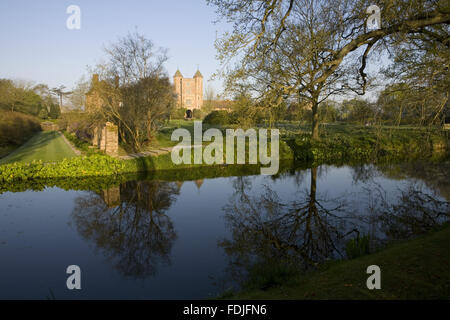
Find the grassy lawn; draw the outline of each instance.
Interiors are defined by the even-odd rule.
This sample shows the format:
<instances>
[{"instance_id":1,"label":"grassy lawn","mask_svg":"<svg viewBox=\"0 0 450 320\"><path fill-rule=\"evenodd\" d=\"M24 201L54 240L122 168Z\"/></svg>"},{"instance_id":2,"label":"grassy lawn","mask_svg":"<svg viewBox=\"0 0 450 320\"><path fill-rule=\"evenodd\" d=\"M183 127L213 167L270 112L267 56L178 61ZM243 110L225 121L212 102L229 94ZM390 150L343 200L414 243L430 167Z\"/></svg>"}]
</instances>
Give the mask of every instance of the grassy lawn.
<instances>
[{"instance_id":1,"label":"grassy lawn","mask_svg":"<svg viewBox=\"0 0 450 320\"><path fill-rule=\"evenodd\" d=\"M18 146L2 146L4 147L0 147L0 159L7 156L9 154L14 151L17 147Z\"/></svg>"},{"instance_id":2,"label":"grassy lawn","mask_svg":"<svg viewBox=\"0 0 450 320\"><path fill-rule=\"evenodd\" d=\"M0 164L3 164L15 162L30 162L34 160L41 160L44 162L54 162L62 160L65 158L71 158L76 156L73 151L62 138L58 132L40 132L33 137L27 142L6 157L0 160Z\"/></svg>"},{"instance_id":3,"label":"grassy lawn","mask_svg":"<svg viewBox=\"0 0 450 320\"><path fill-rule=\"evenodd\" d=\"M379 252L352 260L341 261L331 263L320 270L302 275L278 287L267 290L251 291L232 296L233 299L450 299L450 226L448 225L440 231L436 231L416 239L395 244ZM366 270L369 265L378 265L381 269L381 290L368 290L366 286L367 277Z\"/></svg>"}]
</instances>

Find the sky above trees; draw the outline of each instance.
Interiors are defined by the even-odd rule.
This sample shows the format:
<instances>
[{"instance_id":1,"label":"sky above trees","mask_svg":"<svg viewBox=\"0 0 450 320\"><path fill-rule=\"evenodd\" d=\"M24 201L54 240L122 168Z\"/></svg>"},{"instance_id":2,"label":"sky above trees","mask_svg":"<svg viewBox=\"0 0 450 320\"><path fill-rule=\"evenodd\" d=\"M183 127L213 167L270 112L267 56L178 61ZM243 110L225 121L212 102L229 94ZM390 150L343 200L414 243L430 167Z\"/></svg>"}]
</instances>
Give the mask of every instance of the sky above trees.
<instances>
[{"instance_id":1,"label":"sky above trees","mask_svg":"<svg viewBox=\"0 0 450 320\"><path fill-rule=\"evenodd\" d=\"M187 1L183 0L148 1L134 0L123 1L51 0L47 1L4 0L0 1L0 38L2 42L0 53L0 78L8 78L35 81L37 83L46 83L51 87L64 85L70 89L86 71L86 67L101 63L104 56L103 48L129 32L138 31L154 42L156 46L168 48L169 59L166 66L170 76L174 74L178 66L185 77L192 77L199 66L206 80L216 71L218 64L215 58L216 54L214 46L217 31L222 32L226 30L226 24L213 24L216 17L213 7L209 7L204 0ZM69 30L66 26L68 15L65 9L74 4L81 8L81 30ZM211 84L217 92L221 89L221 82L217 81Z\"/></svg>"}]
</instances>

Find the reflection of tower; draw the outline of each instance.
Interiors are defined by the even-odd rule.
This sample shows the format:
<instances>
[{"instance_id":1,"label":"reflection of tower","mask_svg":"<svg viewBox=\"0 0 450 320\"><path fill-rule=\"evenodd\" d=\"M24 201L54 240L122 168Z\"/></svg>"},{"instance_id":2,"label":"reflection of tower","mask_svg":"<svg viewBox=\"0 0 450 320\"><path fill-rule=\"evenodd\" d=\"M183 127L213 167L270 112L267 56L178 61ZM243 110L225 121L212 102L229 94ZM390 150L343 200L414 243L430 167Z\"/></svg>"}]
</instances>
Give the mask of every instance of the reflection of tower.
<instances>
[{"instance_id":1,"label":"reflection of tower","mask_svg":"<svg viewBox=\"0 0 450 320\"><path fill-rule=\"evenodd\" d=\"M204 182L204 180L198 180L194 181L194 182L199 190L200 190L200 189Z\"/></svg>"},{"instance_id":2,"label":"reflection of tower","mask_svg":"<svg viewBox=\"0 0 450 320\"><path fill-rule=\"evenodd\" d=\"M112 187L108 189L103 190L102 193L102 197L108 207L108 208L112 208L116 207L120 205L120 186L115 186L117 187Z\"/></svg>"}]
</instances>

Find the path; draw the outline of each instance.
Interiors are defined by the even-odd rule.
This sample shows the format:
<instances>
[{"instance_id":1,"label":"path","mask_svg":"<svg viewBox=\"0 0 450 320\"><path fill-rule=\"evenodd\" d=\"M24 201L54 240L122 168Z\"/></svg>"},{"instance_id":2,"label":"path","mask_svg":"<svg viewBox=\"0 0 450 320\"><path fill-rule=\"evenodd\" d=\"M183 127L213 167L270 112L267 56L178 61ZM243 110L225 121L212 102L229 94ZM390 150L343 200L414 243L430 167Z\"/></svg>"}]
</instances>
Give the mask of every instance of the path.
<instances>
[{"instance_id":1,"label":"path","mask_svg":"<svg viewBox=\"0 0 450 320\"><path fill-rule=\"evenodd\" d=\"M160 148L158 149L153 149L149 151L138 153L133 154L129 154L125 156L120 156L119 159L124 160L128 160L146 157L152 156L150 157L156 157L165 154L170 153L172 150L172 148Z\"/></svg>"},{"instance_id":2,"label":"path","mask_svg":"<svg viewBox=\"0 0 450 320\"><path fill-rule=\"evenodd\" d=\"M66 158L72 158L77 156L77 154L65 138L60 132L52 131L38 133L23 145L6 157L0 160L0 164L12 163L13 162L19 162L26 163L35 160L40 160L44 162L53 162L60 161Z\"/></svg>"},{"instance_id":3,"label":"path","mask_svg":"<svg viewBox=\"0 0 450 320\"><path fill-rule=\"evenodd\" d=\"M178 146L174 147L169 147L153 149L149 151L139 153L124 155L126 156L120 156L119 159L124 160L128 160L147 157L152 156L150 157L155 157L169 153L171 153L173 149L184 149L188 148L193 149L200 147L200 148L204 146L200 145L194 145L185 147L187 146L182 147Z\"/></svg>"}]
</instances>

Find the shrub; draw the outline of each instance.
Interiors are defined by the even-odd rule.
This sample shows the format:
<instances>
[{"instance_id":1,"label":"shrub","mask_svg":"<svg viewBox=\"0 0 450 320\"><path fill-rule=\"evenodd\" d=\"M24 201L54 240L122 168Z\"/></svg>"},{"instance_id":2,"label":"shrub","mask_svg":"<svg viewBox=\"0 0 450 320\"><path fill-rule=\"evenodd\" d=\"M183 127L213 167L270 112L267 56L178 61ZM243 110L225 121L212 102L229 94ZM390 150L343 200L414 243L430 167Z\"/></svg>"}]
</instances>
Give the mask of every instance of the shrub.
<instances>
[{"instance_id":1,"label":"shrub","mask_svg":"<svg viewBox=\"0 0 450 320\"><path fill-rule=\"evenodd\" d=\"M65 159L60 162L52 164L45 164L41 161L34 161L26 164L18 162L0 166L0 183L8 183L22 181L45 179L70 178L81 177L96 177L117 175L125 171L125 163L117 159L103 155L93 155L86 157L78 157L70 159Z\"/></svg>"},{"instance_id":2,"label":"shrub","mask_svg":"<svg viewBox=\"0 0 450 320\"><path fill-rule=\"evenodd\" d=\"M348 259L353 259L361 256L366 255L371 253L370 246L370 240L369 236L364 236L360 238L360 237L353 239L349 240L346 245L346 252Z\"/></svg>"},{"instance_id":3,"label":"shrub","mask_svg":"<svg viewBox=\"0 0 450 320\"><path fill-rule=\"evenodd\" d=\"M202 119L204 116L204 112L200 109L194 109L193 112L193 118L196 119Z\"/></svg>"},{"instance_id":4,"label":"shrub","mask_svg":"<svg viewBox=\"0 0 450 320\"><path fill-rule=\"evenodd\" d=\"M93 154L97 152L92 148L91 149L91 144L85 141L78 138L75 134L71 134L66 131L65 130L64 134L67 139L79 150L80 150L85 153L89 154Z\"/></svg>"},{"instance_id":5,"label":"shrub","mask_svg":"<svg viewBox=\"0 0 450 320\"><path fill-rule=\"evenodd\" d=\"M28 140L32 136L41 130L40 121L35 117L17 112L5 111L0 111L0 146L9 146L13 145L17 146L22 144Z\"/></svg>"},{"instance_id":6,"label":"shrub","mask_svg":"<svg viewBox=\"0 0 450 320\"><path fill-rule=\"evenodd\" d=\"M227 125L231 124L231 120L230 115L227 111L213 111L210 113L204 118L203 123L206 124L214 126L217 125Z\"/></svg>"},{"instance_id":7,"label":"shrub","mask_svg":"<svg viewBox=\"0 0 450 320\"><path fill-rule=\"evenodd\" d=\"M171 119L177 120L181 120L185 118L187 110L186 108L174 108L170 115Z\"/></svg>"}]
</instances>

